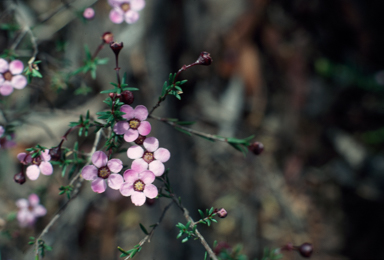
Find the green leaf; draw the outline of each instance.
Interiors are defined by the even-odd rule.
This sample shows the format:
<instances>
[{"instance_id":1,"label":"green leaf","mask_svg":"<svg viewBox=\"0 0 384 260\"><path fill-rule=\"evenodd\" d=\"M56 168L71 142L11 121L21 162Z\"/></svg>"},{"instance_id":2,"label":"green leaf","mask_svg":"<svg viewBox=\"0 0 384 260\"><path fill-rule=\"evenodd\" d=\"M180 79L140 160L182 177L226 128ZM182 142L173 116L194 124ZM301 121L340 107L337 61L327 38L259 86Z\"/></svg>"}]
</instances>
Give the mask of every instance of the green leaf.
<instances>
[{"instance_id":1,"label":"green leaf","mask_svg":"<svg viewBox=\"0 0 384 260\"><path fill-rule=\"evenodd\" d=\"M87 60L91 60L91 54L89 49L87 45L84 46L84 47Z\"/></svg>"},{"instance_id":2,"label":"green leaf","mask_svg":"<svg viewBox=\"0 0 384 260\"><path fill-rule=\"evenodd\" d=\"M62 174L61 174L63 178L65 175L68 164L64 164L63 168L62 169Z\"/></svg>"},{"instance_id":3,"label":"green leaf","mask_svg":"<svg viewBox=\"0 0 384 260\"><path fill-rule=\"evenodd\" d=\"M194 121L179 121L175 124L180 125L191 125L197 123Z\"/></svg>"},{"instance_id":4,"label":"green leaf","mask_svg":"<svg viewBox=\"0 0 384 260\"><path fill-rule=\"evenodd\" d=\"M124 88L121 90L126 91L124 90L133 91L138 91L139 89L140 88L129 87L128 88Z\"/></svg>"},{"instance_id":5,"label":"green leaf","mask_svg":"<svg viewBox=\"0 0 384 260\"><path fill-rule=\"evenodd\" d=\"M209 214L207 215L212 215L212 214L214 210L214 208L212 206L209 211Z\"/></svg>"},{"instance_id":6,"label":"green leaf","mask_svg":"<svg viewBox=\"0 0 384 260\"><path fill-rule=\"evenodd\" d=\"M198 134L195 134L198 136L209 141L214 142L215 142L215 140L211 138Z\"/></svg>"},{"instance_id":7,"label":"green leaf","mask_svg":"<svg viewBox=\"0 0 384 260\"><path fill-rule=\"evenodd\" d=\"M190 136L191 136L191 133L183 129L178 127L174 127L175 129Z\"/></svg>"},{"instance_id":8,"label":"green leaf","mask_svg":"<svg viewBox=\"0 0 384 260\"><path fill-rule=\"evenodd\" d=\"M149 234L145 227L140 223L139 224L141 229L145 235L148 235Z\"/></svg>"},{"instance_id":9,"label":"green leaf","mask_svg":"<svg viewBox=\"0 0 384 260\"><path fill-rule=\"evenodd\" d=\"M187 242L189 239L188 237L187 237L183 239L182 242L183 243Z\"/></svg>"},{"instance_id":10,"label":"green leaf","mask_svg":"<svg viewBox=\"0 0 384 260\"><path fill-rule=\"evenodd\" d=\"M205 218L205 216L203 212L203 210L202 212L199 208L198 211L201 217L204 218Z\"/></svg>"},{"instance_id":11,"label":"green leaf","mask_svg":"<svg viewBox=\"0 0 384 260\"><path fill-rule=\"evenodd\" d=\"M247 151L248 151L245 147L239 144L232 143L228 143L237 150L243 153L244 157L245 156L247 155Z\"/></svg>"},{"instance_id":12,"label":"green leaf","mask_svg":"<svg viewBox=\"0 0 384 260\"><path fill-rule=\"evenodd\" d=\"M96 62L97 65L102 65L107 64L109 59L108 58L105 58L101 59L97 59Z\"/></svg>"},{"instance_id":13,"label":"green leaf","mask_svg":"<svg viewBox=\"0 0 384 260\"><path fill-rule=\"evenodd\" d=\"M128 255L127 252L120 247L119 246L117 247L120 252L126 255Z\"/></svg>"},{"instance_id":14,"label":"green leaf","mask_svg":"<svg viewBox=\"0 0 384 260\"><path fill-rule=\"evenodd\" d=\"M112 89L101 91L100 94L106 94L113 93L117 93L118 89L116 88L114 89Z\"/></svg>"}]
</instances>

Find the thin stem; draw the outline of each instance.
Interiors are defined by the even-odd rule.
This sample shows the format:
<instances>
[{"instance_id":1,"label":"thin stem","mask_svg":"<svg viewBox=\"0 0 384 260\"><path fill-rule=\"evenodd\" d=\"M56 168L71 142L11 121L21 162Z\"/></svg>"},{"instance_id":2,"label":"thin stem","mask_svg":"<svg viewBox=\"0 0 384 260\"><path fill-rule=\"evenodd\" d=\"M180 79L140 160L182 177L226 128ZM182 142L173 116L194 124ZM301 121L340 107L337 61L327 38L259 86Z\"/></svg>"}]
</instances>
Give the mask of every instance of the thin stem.
<instances>
[{"instance_id":1,"label":"thin stem","mask_svg":"<svg viewBox=\"0 0 384 260\"><path fill-rule=\"evenodd\" d=\"M139 243L139 247L142 247L147 241L150 242L150 240L154 232L157 227L162 221L165 215L165 214L172 205L174 203L172 202L166 206L163 211L157 223L153 226L151 230ZM130 259L131 258L129 254L124 260Z\"/></svg>"},{"instance_id":2,"label":"thin stem","mask_svg":"<svg viewBox=\"0 0 384 260\"><path fill-rule=\"evenodd\" d=\"M163 118L152 115L149 115L149 117L165 123L177 128L184 130L190 133L201 137L201 136L206 138L216 140L214 141L219 141L228 143L228 139L224 137L222 137L215 135L209 134L195 130L194 130L190 128L179 125L175 122L170 121L166 118Z\"/></svg>"},{"instance_id":3,"label":"thin stem","mask_svg":"<svg viewBox=\"0 0 384 260\"><path fill-rule=\"evenodd\" d=\"M150 116L154 111L154 110L160 106L161 102L163 102L165 99L173 89L175 86L176 81L180 73L196 65L199 65L198 61L188 65L184 65L180 68L176 74L174 79L172 83L172 87L169 89L167 91L164 95L159 98L159 100L149 113Z\"/></svg>"},{"instance_id":4,"label":"thin stem","mask_svg":"<svg viewBox=\"0 0 384 260\"><path fill-rule=\"evenodd\" d=\"M103 40L102 42L98 47L92 56L92 58L90 59L94 60L97 56L100 51L104 48L105 43Z\"/></svg>"},{"instance_id":5,"label":"thin stem","mask_svg":"<svg viewBox=\"0 0 384 260\"><path fill-rule=\"evenodd\" d=\"M58 220L62 213L71 201L76 198L79 193L81 187L83 182L82 178L77 184L72 196L70 198L55 214L54 216L46 226L37 238L35 242L35 252L36 256L38 256L39 250L39 242L45 234L47 234L49 230L57 220ZM100 139L100 132L99 130L96 134L94 143L91 152L92 155L96 150ZM81 173L81 171L79 171L77 175L72 179L69 185L73 185L76 180L80 177ZM86 165L89 165L91 162L91 155L88 160Z\"/></svg>"}]
</instances>

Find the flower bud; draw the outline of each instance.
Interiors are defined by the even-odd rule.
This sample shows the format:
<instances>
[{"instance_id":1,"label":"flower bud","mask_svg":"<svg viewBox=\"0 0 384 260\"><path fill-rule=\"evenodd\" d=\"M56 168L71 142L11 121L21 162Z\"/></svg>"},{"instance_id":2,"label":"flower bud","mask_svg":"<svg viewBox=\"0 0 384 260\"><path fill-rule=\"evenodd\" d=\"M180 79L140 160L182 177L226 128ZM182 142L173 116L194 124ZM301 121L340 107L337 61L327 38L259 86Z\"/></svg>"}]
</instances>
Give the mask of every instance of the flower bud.
<instances>
[{"instance_id":1,"label":"flower bud","mask_svg":"<svg viewBox=\"0 0 384 260\"><path fill-rule=\"evenodd\" d=\"M218 217L223 218L224 218L228 215L227 211L223 208L222 208L218 210L217 213Z\"/></svg>"},{"instance_id":2,"label":"flower bud","mask_svg":"<svg viewBox=\"0 0 384 260\"><path fill-rule=\"evenodd\" d=\"M109 44L113 42L113 34L110 32L105 32L102 36L102 41L103 39L104 43Z\"/></svg>"},{"instance_id":3,"label":"flower bud","mask_svg":"<svg viewBox=\"0 0 384 260\"><path fill-rule=\"evenodd\" d=\"M111 42L110 45L110 47L115 54L116 55L118 55L121 50L123 47L123 42L119 43L115 42Z\"/></svg>"},{"instance_id":4,"label":"flower bud","mask_svg":"<svg viewBox=\"0 0 384 260\"><path fill-rule=\"evenodd\" d=\"M25 184L26 179L25 174L22 172L15 174L14 177L14 181L19 184L22 185L24 182Z\"/></svg>"},{"instance_id":5,"label":"flower bud","mask_svg":"<svg viewBox=\"0 0 384 260\"><path fill-rule=\"evenodd\" d=\"M144 140L145 142L146 136L139 135L138 137L134 142L138 145L143 145Z\"/></svg>"},{"instance_id":6,"label":"flower bud","mask_svg":"<svg viewBox=\"0 0 384 260\"><path fill-rule=\"evenodd\" d=\"M94 18L95 12L93 8L89 7L90 8L86 8L83 13L83 17L89 20Z\"/></svg>"},{"instance_id":7,"label":"flower bud","mask_svg":"<svg viewBox=\"0 0 384 260\"><path fill-rule=\"evenodd\" d=\"M255 142L250 145L249 145L248 149L253 153L256 155L260 155L264 150L264 145L262 143L258 142Z\"/></svg>"},{"instance_id":8,"label":"flower bud","mask_svg":"<svg viewBox=\"0 0 384 260\"><path fill-rule=\"evenodd\" d=\"M298 250L301 255L302 256L308 258L312 255L313 251L313 247L312 244L308 243L303 243L298 249Z\"/></svg>"},{"instance_id":9,"label":"flower bud","mask_svg":"<svg viewBox=\"0 0 384 260\"><path fill-rule=\"evenodd\" d=\"M201 52L200 56L199 57L196 61L196 63L200 64L201 65L209 65L211 64L213 60L210 56L210 53L206 52Z\"/></svg>"},{"instance_id":10,"label":"flower bud","mask_svg":"<svg viewBox=\"0 0 384 260\"><path fill-rule=\"evenodd\" d=\"M54 161L59 161L61 158L62 151L61 150L61 146L56 146L58 147L51 148L49 151L49 155L51 156L51 160Z\"/></svg>"},{"instance_id":11,"label":"flower bud","mask_svg":"<svg viewBox=\"0 0 384 260\"><path fill-rule=\"evenodd\" d=\"M126 104L129 105L131 105L134 101L134 96L132 92L127 90L121 93L120 101L121 101Z\"/></svg>"}]
</instances>

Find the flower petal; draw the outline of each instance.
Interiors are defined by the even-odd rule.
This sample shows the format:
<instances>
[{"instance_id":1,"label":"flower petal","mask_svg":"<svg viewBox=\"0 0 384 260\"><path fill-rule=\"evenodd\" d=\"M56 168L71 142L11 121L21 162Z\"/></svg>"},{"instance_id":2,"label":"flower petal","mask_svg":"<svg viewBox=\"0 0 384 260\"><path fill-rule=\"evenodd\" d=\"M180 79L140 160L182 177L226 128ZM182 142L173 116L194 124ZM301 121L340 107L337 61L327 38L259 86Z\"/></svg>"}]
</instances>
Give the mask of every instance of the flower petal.
<instances>
[{"instance_id":1,"label":"flower petal","mask_svg":"<svg viewBox=\"0 0 384 260\"><path fill-rule=\"evenodd\" d=\"M136 159L140 158L144 155L144 151L143 148L137 145L133 145L135 146L132 146L127 150L127 154L128 158L132 159Z\"/></svg>"},{"instance_id":2,"label":"flower petal","mask_svg":"<svg viewBox=\"0 0 384 260\"><path fill-rule=\"evenodd\" d=\"M113 189L118 190L124 182L123 177L119 174L111 174L108 178L108 186Z\"/></svg>"},{"instance_id":3,"label":"flower petal","mask_svg":"<svg viewBox=\"0 0 384 260\"><path fill-rule=\"evenodd\" d=\"M145 203L146 199L146 197L144 193L143 192L139 192L135 191L131 194L131 200L134 205L139 206L143 205Z\"/></svg>"},{"instance_id":4,"label":"flower petal","mask_svg":"<svg viewBox=\"0 0 384 260\"><path fill-rule=\"evenodd\" d=\"M1 58L0 59L0 73L3 73L7 71L9 67L8 63L5 59Z\"/></svg>"},{"instance_id":5,"label":"flower petal","mask_svg":"<svg viewBox=\"0 0 384 260\"><path fill-rule=\"evenodd\" d=\"M9 71L14 75L19 74L23 71L24 67L23 63L21 63L23 62L19 60L15 60L9 63Z\"/></svg>"},{"instance_id":6,"label":"flower petal","mask_svg":"<svg viewBox=\"0 0 384 260\"><path fill-rule=\"evenodd\" d=\"M17 156L17 159L22 163L23 163L26 156L26 153L22 152L23 153L19 153Z\"/></svg>"},{"instance_id":7,"label":"flower petal","mask_svg":"<svg viewBox=\"0 0 384 260\"><path fill-rule=\"evenodd\" d=\"M27 85L27 81L26 77L25 77L22 75L17 75L12 77L11 82L12 86L17 89L22 89Z\"/></svg>"},{"instance_id":8,"label":"flower petal","mask_svg":"<svg viewBox=\"0 0 384 260\"><path fill-rule=\"evenodd\" d=\"M148 139L147 137L143 143L144 146L149 152L153 152L157 150L159 146L159 142L157 138L153 137L149 137Z\"/></svg>"},{"instance_id":9,"label":"flower petal","mask_svg":"<svg viewBox=\"0 0 384 260\"><path fill-rule=\"evenodd\" d=\"M141 121L143 121L147 119L148 115L148 110L145 106L141 105L138 105L134 110L134 118L139 119Z\"/></svg>"},{"instance_id":10,"label":"flower petal","mask_svg":"<svg viewBox=\"0 0 384 260\"><path fill-rule=\"evenodd\" d=\"M130 3L132 9L136 11L139 11L144 8L145 5L145 1L143 0L131 0Z\"/></svg>"},{"instance_id":11,"label":"flower petal","mask_svg":"<svg viewBox=\"0 0 384 260\"><path fill-rule=\"evenodd\" d=\"M84 167L81 172L82 177L86 180L92 181L98 178L98 169L93 165L88 165Z\"/></svg>"},{"instance_id":12,"label":"flower petal","mask_svg":"<svg viewBox=\"0 0 384 260\"><path fill-rule=\"evenodd\" d=\"M101 151L96 151L92 156L92 161L95 166L99 168L100 168L107 165L108 158L107 157L105 153Z\"/></svg>"},{"instance_id":13,"label":"flower petal","mask_svg":"<svg viewBox=\"0 0 384 260\"><path fill-rule=\"evenodd\" d=\"M136 23L139 18L139 13L135 11L131 10L130 10L126 12L124 17L126 22L129 24Z\"/></svg>"},{"instance_id":14,"label":"flower petal","mask_svg":"<svg viewBox=\"0 0 384 260\"><path fill-rule=\"evenodd\" d=\"M29 204L32 206L37 206L39 204L40 200L38 196L39 195L33 194L31 194L28 198Z\"/></svg>"},{"instance_id":15,"label":"flower petal","mask_svg":"<svg viewBox=\"0 0 384 260\"><path fill-rule=\"evenodd\" d=\"M144 171L139 173L139 179L141 179L145 184L149 184L153 182L155 180L155 176L154 173L148 170Z\"/></svg>"},{"instance_id":16,"label":"flower petal","mask_svg":"<svg viewBox=\"0 0 384 260\"><path fill-rule=\"evenodd\" d=\"M119 173L123 167L123 164L121 160L119 159L112 159L108 161L107 165L108 167L111 171L111 172L115 173Z\"/></svg>"},{"instance_id":17,"label":"flower petal","mask_svg":"<svg viewBox=\"0 0 384 260\"><path fill-rule=\"evenodd\" d=\"M124 20L124 15L115 9L114 9L110 11L109 17L112 22L116 24L119 24L123 22Z\"/></svg>"},{"instance_id":18,"label":"flower petal","mask_svg":"<svg viewBox=\"0 0 384 260\"><path fill-rule=\"evenodd\" d=\"M8 81L6 81L1 85L0 86L0 94L4 96L8 96L9 95L13 92L13 88L12 84Z\"/></svg>"},{"instance_id":19,"label":"flower petal","mask_svg":"<svg viewBox=\"0 0 384 260\"><path fill-rule=\"evenodd\" d=\"M164 173L165 169L165 168L164 164L160 161L158 160L154 160L156 161L152 161L149 165L149 170L153 172L155 176L160 176Z\"/></svg>"},{"instance_id":20,"label":"flower petal","mask_svg":"<svg viewBox=\"0 0 384 260\"><path fill-rule=\"evenodd\" d=\"M121 185L120 189L120 193L124 196L129 196L134 192L133 185L128 183L125 183Z\"/></svg>"},{"instance_id":21,"label":"flower petal","mask_svg":"<svg viewBox=\"0 0 384 260\"><path fill-rule=\"evenodd\" d=\"M137 172L141 172L147 170L148 168L148 163L147 163L142 159L137 159L133 161L131 165L131 169L137 171Z\"/></svg>"},{"instance_id":22,"label":"flower petal","mask_svg":"<svg viewBox=\"0 0 384 260\"><path fill-rule=\"evenodd\" d=\"M42 174L45 175L51 175L53 172L53 168L50 162L42 161L39 166L39 168Z\"/></svg>"},{"instance_id":23,"label":"flower petal","mask_svg":"<svg viewBox=\"0 0 384 260\"><path fill-rule=\"evenodd\" d=\"M21 209L26 208L27 208L29 204L28 200L23 198L24 199L18 199L16 202L16 206Z\"/></svg>"},{"instance_id":24,"label":"flower petal","mask_svg":"<svg viewBox=\"0 0 384 260\"><path fill-rule=\"evenodd\" d=\"M49 149L45 149L44 152L41 153L41 158L42 160L47 162L50 161L51 157L49 153Z\"/></svg>"},{"instance_id":25,"label":"flower petal","mask_svg":"<svg viewBox=\"0 0 384 260\"><path fill-rule=\"evenodd\" d=\"M39 177L40 171L39 167L36 165L32 165L28 166L26 170L26 174L30 180L35 180Z\"/></svg>"},{"instance_id":26,"label":"flower petal","mask_svg":"<svg viewBox=\"0 0 384 260\"><path fill-rule=\"evenodd\" d=\"M131 106L127 105L123 105L122 107L121 105L120 111L125 113L122 117L128 120L133 118L134 116L134 110Z\"/></svg>"},{"instance_id":27,"label":"flower petal","mask_svg":"<svg viewBox=\"0 0 384 260\"><path fill-rule=\"evenodd\" d=\"M114 125L113 130L116 134L120 135L125 134L128 129L129 129L129 125L128 122L124 121L120 121L118 122Z\"/></svg>"},{"instance_id":28,"label":"flower petal","mask_svg":"<svg viewBox=\"0 0 384 260\"><path fill-rule=\"evenodd\" d=\"M168 161L171 155L170 154L169 150L165 148L161 148L157 149L154 153L154 158L161 161L162 163L163 161L163 163Z\"/></svg>"},{"instance_id":29,"label":"flower petal","mask_svg":"<svg viewBox=\"0 0 384 260\"><path fill-rule=\"evenodd\" d=\"M141 121L140 125L137 130L138 130L138 131L141 135L146 136L151 132L151 124L147 121Z\"/></svg>"},{"instance_id":30,"label":"flower petal","mask_svg":"<svg viewBox=\"0 0 384 260\"><path fill-rule=\"evenodd\" d=\"M107 186L105 180L101 178L96 178L96 179L92 181L91 187L94 192L98 193L102 193L106 190Z\"/></svg>"},{"instance_id":31,"label":"flower petal","mask_svg":"<svg viewBox=\"0 0 384 260\"><path fill-rule=\"evenodd\" d=\"M135 170L129 169L125 171L123 175L124 177L125 182L131 184L133 184L138 178L139 180L139 175L137 171Z\"/></svg>"},{"instance_id":32,"label":"flower petal","mask_svg":"<svg viewBox=\"0 0 384 260\"><path fill-rule=\"evenodd\" d=\"M33 208L32 214L36 217L40 217L46 215L47 211L45 207L41 205L37 205L37 206Z\"/></svg>"},{"instance_id":33,"label":"flower petal","mask_svg":"<svg viewBox=\"0 0 384 260\"><path fill-rule=\"evenodd\" d=\"M17 213L17 219L19 223L20 227L25 227L29 225L33 225L35 221L35 217L34 216L29 210L25 209L21 210Z\"/></svg>"},{"instance_id":34,"label":"flower petal","mask_svg":"<svg viewBox=\"0 0 384 260\"><path fill-rule=\"evenodd\" d=\"M130 129L129 130L125 132L124 136L124 140L127 142L132 142L136 140L138 138L139 134L138 130Z\"/></svg>"},{"instance_id":35,"label":"flower petal","mask_svg":"<svg viewBox=\"0 0 384 260\"><path fill-rule=\"evenodd\" d=\"M151 199L156 198L158 194L158 190L156 186L152 184L147 184L144 189L144 191L143 191L146 196L147 197Z\"/></svg>"}]
</instances>

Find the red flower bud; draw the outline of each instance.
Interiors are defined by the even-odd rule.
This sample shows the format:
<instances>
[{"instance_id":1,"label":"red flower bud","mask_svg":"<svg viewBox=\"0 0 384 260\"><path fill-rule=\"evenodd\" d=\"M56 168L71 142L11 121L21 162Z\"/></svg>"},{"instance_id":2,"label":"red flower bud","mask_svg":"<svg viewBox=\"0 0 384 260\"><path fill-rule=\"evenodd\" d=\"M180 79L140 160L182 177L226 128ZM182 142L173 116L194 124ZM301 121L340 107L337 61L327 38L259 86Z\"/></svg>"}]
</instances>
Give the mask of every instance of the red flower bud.
<instances>
[{"instance_id":1,"label":"red flower bud","mask_svg":"<svg viewBox=\"0 0 384 260\"><path fill-rule=\"evenodd\" d=\"M121 101L126 104L129 105L131 105L134 101L134 96L132 92L127 90L121 93L120 101Z\"/></svg>"},{"instance_id":2,"label":"red flower bud","mask_svg":"<svg viewBox=\"0 0 384 260\"><path fill-rule=\"evenodd\" d=\"M264 150L264 145L262 143L258 142L255 142L253 143L248 147L250 151L256 155L260 155Z\"/></svg>"},{"instance_id":3,"label":"red flower bud","mask_svg":"<svg viewBox=\"0 0 384 260\"><path fill-rule=\"evenodd\" d=\"M223 208L222 208L218 210L217 213L218 217L223 218L224 218L228 215L227 211Z\"/></svg>"},{"instance_id":4,"label":"red flower bud","mask_svg":"<svg viewBox=\"0 0 384 260\"><path fill-rule=\"evenodd\" d=\"M51 156L51 160L54 161L59 161L61 158L62 151L61 150L61 146L56 146L58 147L51 148L49 151L49 155Z\"/></svg>"},{"instance_id":5,"label":"red flower bud","mask_svg":"<svg viewBox=\"0 0 384 260\"><path fill-rule=\"evenodd\" d=\"M104 43L109 44L113 42L113 34L110 32L106 32L102 35L102 39Z\"/></svg>"},{"instance_id":6,"label":"red flower bud","mask_svg":"<svg viewBox=\"0 0 384 260\"><path fill-rule=\"evenodd\" d=\"M213 60L210 56L210 53L206 52L201 52L200 56L199 57L196 61L196 63L200 64L201 65L209 65L211 64Z\"/></svg>"},{"instance_id":7,"label":"red flower bud","mask_svg":"<svg viewBox=\"0 0 384 260\"><path fill-rule=\"evenodd\" d=\"M146 136L139 135L138 137L134 142L138 145L142 145L146 138Z\"/></svg>"},{"instance_id":8,"label":"red flower bud","mask_svg":"<svg viewBox=\"0 0 384 260\"><path fill-rule=\"evenodd\" d=\"M115 54L116 55L118 55L121 50L123 47L123 42L119 43L115 42L111 42L110 45L110 47Z\"/></svg>"},{"instance_id":9,"label":"red flower bud","mask_svg":"<svg viewBox=\"0 0 384 260\"><path fill-rule=\"evenodd\" d=\"M298 249L298 250L301 255L302 256L308 258L312 255L313 251L313 247L312 244L308 243L303 243Z\"/></svg>"},{"instance_id":10,"label":"red flower bud","mask_svg":"<svg viewBox=\"0 0 384 260\"><path fill-rule=\"evenodd\" d=\"M25 174L22 172L15 174L14 177L14 181L19 184L22 185L24 182L25 184L26 179Z\"/></svg>"}]
</instances>

